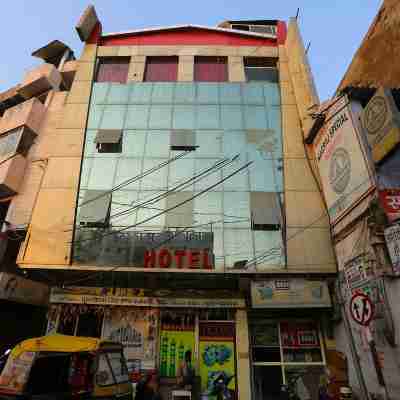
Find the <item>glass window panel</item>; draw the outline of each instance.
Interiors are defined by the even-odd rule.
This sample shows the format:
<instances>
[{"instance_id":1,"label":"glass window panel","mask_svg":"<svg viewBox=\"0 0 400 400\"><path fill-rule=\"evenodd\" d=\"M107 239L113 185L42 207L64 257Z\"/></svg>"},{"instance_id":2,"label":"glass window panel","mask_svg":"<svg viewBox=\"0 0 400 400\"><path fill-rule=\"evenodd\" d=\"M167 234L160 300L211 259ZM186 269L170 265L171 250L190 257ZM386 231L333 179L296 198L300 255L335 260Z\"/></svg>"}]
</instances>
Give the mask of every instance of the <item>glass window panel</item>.
<instances>
[{"instance_id":1,"label":"glass window panel","mask_svg":"<svg viewBox=\"0 0 400 400\"><path fill-rule=\"evenodd\" d=\"M278 166L277 161L272 160L271 158L267 159L262 158L260 155L254 152L250 155L250 159L255 162L249 167L250 175L250 187L252 191L278 192L282 191L282 184L281 179L282 175L280 171L278 171Z\"/></svg>"},{"instance_id":2,"label":"glass window panel","mask_svg":"<svg viewBox=\"0 0 400 400\"><path fill-rule=\"evenodd\" d=\"M241 84L237 83L232 83L230 84L226 83L228 84L223 84L219 86L220 92L220 103L223 104L241 104L242 99L241 94Z\"/></svg>"},{"instance_id":3,"label":"glass window panel","mask_svg":"<svg viewBox=\"0 0 400 400\"><path fill-rule=\"evenodd\" d=\"M132 225L136 223L137 210L130 210L137 204L138 192L136 191L127 191L116 191L112 194L111 215L110 219L113 227L126 227Z\"/></svg>"},{"instance_id":4,"label":"glass window panel","mask_svg":"<svg viewBox=\"0 0 400 400\"><path fill-rule=\"evenodd\" d=\"M256 67L258 68L245 67L245 73L247 82L248 81L268 81L274 83L278 83L279 79L279 74L277 69L275 68L264 68Z\"/></svg>"},{"instance_id":5,"label":"glass window panel","mask_svg":"<svg viewBox=\"0 0 400 400\"><path fill-rule=\"evenodd\" d=\"M80 185L81 188L86 187L87 187L91 168L93 159L91 158L85 158L82 164L81 176Z\"/></svg>"},{"instance_id":6,"label":"glass window panel","mask_svg":"<svg viewBox=\"0 0 400 400\"><path fill-rule=\"evenodd\" d=\"M194 171L195 159L189 159L183 158L169 164L169 173L168 188L170 189L180 183L184 181L193 177L194 175ZM181 190L189 191L193 191L193 184L188 184L187 188Z\"/></svg>"},{"instance_id":7,"label":"glass window panel","mask_svg":"<svg viewBox=\"0 0 400 400\"><path fill-rule=\"evenodd\" d=\"M86 134L85 143L85 149L84 151L85 157L91 156L96 153L97 153L96 144L94 141L95 138L97 134L97 130L87 130Z\"/></svg>"},{"instance_id":8,"label":"glass window panel","mask_svg":"<svg viewBox=\"0 0 400 400\"><path fill-rule=\"evenodd\" d=\"M129 67L129 57L101 57L99 59L96 77L96 82L114 82L123 84L127 82L128 73Z\"/></svg>"},{"instance_id":9,"label":"glass window panel","mask_svg":"<svg viewBox=\"0 0 400 400\"><path fill-rule=\"evenodd\" d=\"M267 116L266 111L264 107L256 106L245 106L244 111L245 129L265 129L268 127L267 120Z\"/></svg>"},{"instance_id":10,"label":"glass window panel","mask_svg":"<svg viewBox=\"0 0 400 400\"><path fill-rule=\"evenodd\" d=\"M152 102L153 104L160 103L170 104L173 102L173 98L174 88L175 84L168 83L164 83L160 82L162 83L153 84L152 98Z\"/></svg>"},{"instance_id":11,"label":"glass window panel","mask_svg":"<svg viewBox=\"0 0 400 400\"><path fill-rule=\"evenodd\" d=\"M243 129L242 107L237 105L221 105L221 121L223 129Z\"/></svg>"},{"instance_id":12,"label":"glass window panel","mask_svg":"<svg viewBox=\"0 0 400 400\"><path fill-rule=\"evenodd\" d=\"M127 107L119 105L111 105L104 108L103 118L101 120L100 125L100 129L122 129L124 125L124 121Z\"/></svg>"},{"instance_id":13,"label":"glass window panel","mask_svg":"<svg viewBox=\"0 0 400 400\"><path fill-rule=\"evenodd\" d=\"M243 102L246 104L264 104L264 95L263 86L259 84L243 84L242 88L243 96Z\"/></svg>"},{"instance_id":14,"label":"glass window panel","mask_svg":"<svg viewBox=\"0 0 400 400\"><path fill-rule=\"evenodd\" d=\"M165 220L166 214L164 213L158 216L155 216L161 212L160 210L165 210L166 206L166 198L159 200L156 202L139 208L138 213L137 221L140 225L136 228L140 230L140 226L147 227L151 226L160 228L165 226ZM160 194L156 191L147 191L140 194L143 195L148 199L154 198ZM141 223L149 218L151 218L149 221Z\"/></svg>"},{"instance_id":15,"label":"glass window panel","mask_svg":"<svg viewBox=\"0 0 400 400\"><path fill-rule=\"evenodd\" d=\"M248 191L249 187L248 174L247 169L245 169L228 178L223 184L224 186L224 190L233 191ZM223 176L224 178L235 172L239 167L243 165L239 158L238 162L235 162L227 167L223 168Z\"/></svg>"},{"instance_id":16,"label":"glass window panel","mask_svg":"<svg viewBox=\"0 0 400 400\"><path fill-rule=\"evenodd\" d=\"M112 189L113 185L114 178L117 161L117 159L111 158L96 158L93 159L88 186L89 189L98 189L103 190Z\"/></svg>"},{"instance_id":17,"label":"glass window panel","mask_svg":"<svg viewBox=\"0 0 400 400\"><path fill-rule=\"evenodd\" d=\"M170 133L169 129L164 131L148 131L146 147L145 157L160 157L165 158L163 157L169 158L170 154Z\"/></svg>"},{"instance_id":18,"label":"glass window panel","mask_svg":"<svg viewBox=\"0 0 400 400\"><path fill-rule=\"evenodd\" d=\"M209 104L217 104L219 103L218 96L218 92L219 84L217 83L198 83L197 86L197 101L198 103Z\"/></svg>"},{"instance_id":19,"label":"glass window panel","mask_svg":"<svg viewBox=\"0 0 400 400\"><path fill-rule=\"evenodd\" d=\"M149 129L169 129L171 128L172 110L172 106L162 105L154 105L150 109Z\"/></svg>"},{"instance_id":20,"label":"glass window panel","mask_svg":"<svg viewBox=\"0 0 400 400\"><path fill-rule=\"evenodd\" d=\"M280 106L281 102L280 97L280 89L278 84L270 83L266 83L263 85L264 89L264 93L265 103L268 105L275 105Z\"/></svg>"},{"instance_id":21,"label":"glass window panel","mask_svg":"<svg viewBox=\"0 0 400 400\"><path fill-rule=\"evenodd\" d=\"M202 177L195 185L195 191L200 191L205 189L210 186L215 184L222 179L222 172L223 171L219 170L211 174L206 177ZM218 159L195 159L195 173L196 175L206 169L212 167L215 163L219 161ZM219 191L223 190L222 184L219 185L211 189L211 191Z\"/></svg>"},{"instance_id":22,"label":"glass window panel","mask_svg":"<svg viewBox=\"0 0 400 400\"><path fill-rule=\"evenodd\" d=\"M146 131L134 130L125 130L123 138L123 156L138 157L143 157L146 141Z\"/></svg>"},{"instance_id":23,"label":"glass window panel","mask_svg":"<svg viewBox=\"0 0 400 400\"><path fill-rule=\"evenodd\" d=\"M125 129L143 129L147 128L148 124L149 112L149 105L135 105L133 106L128 106L126 119L125 124Z\"/></svg>"},{"instance_id":24,"label":"glass window panel","mask_svg":"<svg viewBox=\"0 0 400 400\"><path fill-rule=\"evenodd\" d=\"M222 213L222 192L208 192L201 196L197 197L194 201L194 213L195 225L202 224L206 224L211 223L213 229L217 227L220 228L222 227L222 222L223 218Z\"/></svg>"},{"instance_id":25,"label":"glass window panel","mask_svg":"<svg viewBox=\"0 0 400 400\"><path fill-rule=\"evenodd\" d=\"M168 171L166 167L164 166L148 175L142 179L142 183L141 188L144 190L163 189L167 189L167 173ZM145 171L157 166L163 162L167 159L144 159L144 166L143 170Z\"/></svg>"},{"instance_id":26,"label":"glass window panel","mask_svg":"<svg viewBox=\"0 0 400 400\"><path fill-rule=\"evenodd\" d=\"M224 238L225 260L227 268L232 268L236 262L247 260L251 260L253 257L253 243L252 238L251 231L246 229L227 229L225 226L224 233Z\"/></svg>"},{"instance_id":27,"label":"glass window panel","mask_svg":"<svg viewBox=\"0 0 400 400\"><path fill-rule=\"evenodd\" d=\"M262 266L275 265L284 265L284 255L283 246L282 235L281 231L254 231L255 251L256 257L260 257L264 255L266 256L258 260L257 264L262 268Z\"/></svg>"},{"instance_id":28,"label":"glass window panel","mask_svg":"<svg viewBox=\"0 0 400 400\"><path fill-rule=\"evenodd\" d=\"M194 103L196 98L196 85L191 83L183 83L177 82L175 85L175 90L174 103L177 104L181 104Z\"/></svg>"},{"instance_id":29,"label":"glass window panel","mask_svg":"<svg viewBox=\"0 0 400 400\"><path fill-rule=\"evenodd\" d=\"M224 191L224 214L225 228L227 229L239 227L244 228L251 226L250 217L250 198L248 192L228 192Z\"/></svg>"},{"instance_id":30,"label":"glass window panel","mask_svg":"<svg viewBox=\"0 0 400 400\"><path fill-rule=\"evenodd\" d=\"M137 82L139 83L130 84L129 86L131 87L130 94L129 103L132 104L145 104L150 102L153 85L152 83L145 83Z\"/></svg>"},{"instance_id":31,"label":"glass window panel","mask_svg":"<svg viewBox=\"0 0 400 400\"><path fill-rule=\"evenodd\" d=\"M103 105L91 105L89 113L88 124L88 129L98 129L100 125L100 123L102 119L103 113L105 106Z\"/></svg>"},{"instance_id":32,"label":"glass window panel","mask_svg":"<svg viewBox=\"0 0 400 400\"><path fill-rule=\"evenodd\" d=\"M247 143L246 139L246 135L245 131L229 131L225 130L223 136L223 155L226 157L231 157L240 153L246 150Z\"/></svg>"},{"instance_id":33,"label":"glass window panel","mask_svg":"<svg viewBox=\"0 0 400 400\"><path fill-rule=\"evenodd\" d=\"M93 87L91 100L91 104L101 104L105 103L107 95L110 85L110 83L102 82L104 83L94 83Z\"/></svg>"},{"instance_id":34,"label":"glass window panel","mask_svg":"<svg viewBox=\"0 0 400 400\"><path fill-rule=\"evenodd\" d=\"M213 226L212 229L214 240L213 252L215 257L215 269L218 270L223 270L225 264L224 260L223 241L223 230ZM200 231L209 232L211 231L211 227L205 226L207 227L201 227L200 229L196 229L196 231ZM196 219L196 214L195 217Z\"/></svg>"},{"instance_id":35,"label":"glass window panel","mask_svg":"<svg viewBox=\"0 0 400 400\"><path fill-rule=\"evenodd\" d=\"M220 127L219 114L219 106L211 106L199 105L197 108L197 129L217 129Z\"/></svg>"},{"instance_id":36,"label":"glass window panel","mask_svg":"<svg viewBox=\"0 0 400 400\"><path fill-rule=\"evenodd\" d=\"M127 180L135 177L141 174L142 170L142 159L130 158L123 159L121 158L118 164L115 185L118 185ZM140 183L140 179L138 179L128 185L124 187L124 190L130 190L128 189L138 190Z\"/></svg>"},{"instance_id":37,"label":"glass window panel","mask_svg":"<svg viewBox=\"0 0 400 400\"><path fill-rule=\"evenodd\" d=\"M195 125L195 110L194 106L188 105L175 105L174 112L173 129L194 129Z\"/></svg>"},{"instance_id":38,"label":"glass window panel","mask_svg":"<svg viewBox=\"0 0 400 400\"><path fill-rule=\"evenodd\" d=\"M147 56L146 59L146 65L144 77L144 81L161 82L169 82L177 80L178 70L178 56Z\"/></svg>"},{"instance_id":39,"label":"glass window panel","mask_svg":"<svg viewBox=\"0 0 400 400\"><path fill-rule=\"evenodd\" d=\"M276 151L279 151L279 153L282 153L282 139L281 118L281 111L280 107L269 107L268 110L269 127L274 130L275 137L277 146L276 147Z\"/></svg>"},{"instance_id":40,"label":"glass window panel","mask_svg":"<svg viewBox=\"0 0 400 400\"><path fill-rule=\"evenodd\" d=\"M252 361L255 362L280 362L281 360L279 347L275 348L267 347L253 347L252 350Z\"/></svg>"},{"instance_id":41,"label":"glass window panel","mask_svg":"<svg viewBox=\"0 0 400 400\"><path fill-rule=\"evenodd\" d=\"M196 131L196 143L198 147L195 152L191 153L194 157L201 158L218 157L222 156L221 151L223 136L223 131L217 131L213 132L207 131L208 132L202 131Z\"/></svg>"},{"instance_id":42,"label":"glass window panel","mask_svg":"<svg viewBox=\"0 0 400 400\"><path fill-rule=\"evenodd\" d=\"M130 88L132 88L128 85L115 84L111 84L110 89L107 95L106 102L108 104L126 104L128 103Z\"/></svg>"},{"instance_id":43,"label":"glass window panel","mask_svg":"<svg viewBox=\"0 0 400 400\"><path fill-rule=\"evenodd\" d=\"M285 367L285 373L286 383L289 387L289 391L300 399L317 399L321 398L319 393L320 391L320 384L322 376L326 376L325 367L321 366L305 366L289 366ZM305 356L301 358L306 358Z\"/></svg>"}]
</instances>

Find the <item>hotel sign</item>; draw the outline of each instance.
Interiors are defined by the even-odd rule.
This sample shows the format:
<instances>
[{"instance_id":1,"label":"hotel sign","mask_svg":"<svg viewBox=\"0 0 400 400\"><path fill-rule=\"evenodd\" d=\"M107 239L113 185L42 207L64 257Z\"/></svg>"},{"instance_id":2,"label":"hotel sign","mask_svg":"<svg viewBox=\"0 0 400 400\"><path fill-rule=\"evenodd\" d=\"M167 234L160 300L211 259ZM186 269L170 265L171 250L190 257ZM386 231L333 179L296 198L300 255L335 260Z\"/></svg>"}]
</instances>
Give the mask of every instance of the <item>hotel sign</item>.
<instances>
[{"instance_id":1,"label":"hotel sign","mask_svg":"<svg viewBox=\"0 0 400 400\"><path fill-rule=\"evenodd\" d=\"M324 194L327 204L331 222L334 223L350 209L372 186L372 181L368 171L367 164L363 151L359 135L353 119L353 112L347 96L343 96L334 103L327 112L326 121L318 136L314 146L315 155L318 165L323 187Z\"/></svg>"}]
</instances>

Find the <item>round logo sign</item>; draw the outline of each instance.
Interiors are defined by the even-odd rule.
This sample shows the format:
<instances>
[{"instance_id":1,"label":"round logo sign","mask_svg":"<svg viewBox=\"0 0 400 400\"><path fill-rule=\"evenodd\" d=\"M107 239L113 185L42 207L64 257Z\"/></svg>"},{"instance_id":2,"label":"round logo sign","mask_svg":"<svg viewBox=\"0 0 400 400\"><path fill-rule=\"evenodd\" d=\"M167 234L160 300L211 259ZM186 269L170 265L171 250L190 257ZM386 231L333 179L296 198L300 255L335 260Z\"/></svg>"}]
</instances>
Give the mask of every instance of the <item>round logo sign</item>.
<instances>
[{"instance_id":1,"label":"round logo sign","mask_svg":"<svg viewBox=\"0 0 400 400\"><path fill-rule=\"evenodd\" d=\"M376 96L370 101L365 110L364 121L365 128L370 135L375 135L378 131L382 129L384 125L387 118L388 108L386 102L384 98L380 96Z\"/></svg>"},{"instance_id":2,"label":"round logo sign","mask_svg":"<svg viewBox=\"0 0 400 400\"><path fill-rule=\"evenodd\" d=\"M350 313L355 322L359 324L364 326L368 326L373 317L374 312L374 308L373 304L368 296L361 293L357 293L352 296L350 303Z\"/></svg>"},{"instance_id":3,"label":"round logo sign","mask_svg":"<svg viewBox=\"0 0 400 400\"><path fill-rule=\"evenodd\" d=\"M338 194L343 193L349 183L351 175L351 164L350 157L347 151L343 148L337 148L333 154L331 158L329 176L330 183L334 191Z\"/></svg>"}]
</instances>

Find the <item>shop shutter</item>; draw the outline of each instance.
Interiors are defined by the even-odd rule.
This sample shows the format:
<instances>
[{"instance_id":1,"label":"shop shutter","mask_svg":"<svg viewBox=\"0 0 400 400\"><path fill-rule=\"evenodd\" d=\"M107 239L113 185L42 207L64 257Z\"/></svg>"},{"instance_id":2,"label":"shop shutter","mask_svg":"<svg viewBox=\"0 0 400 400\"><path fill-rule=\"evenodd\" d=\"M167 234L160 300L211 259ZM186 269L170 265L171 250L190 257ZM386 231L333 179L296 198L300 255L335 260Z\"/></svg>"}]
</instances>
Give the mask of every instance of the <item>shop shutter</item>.
<instances>
[{"instance_id":1,"label":"shop shutter","mask_svg":"<svg viewBox=\"0 0 400 400\"><path fill-rule=\"evenodd\" d=\"M84 197L83 201L80 207L79 217L80 225L91 227L103 227L108 225L109 221L111 201L112 196L110 192L98 190L87 190Z\"/></svg>"},{"instance_id":2,"label":"shop shutter","mask_svg":"<svg viewBox=\"0 0 400 400\"><path fill-rule=\"evenodd\" d=\"M189 227L193 225L193 201L191 200L180 206L172 210L166 214L166 225L169 227ZM175 206L180 203L187 200L191 199L193 196L193 192L189 191L183 191L181 192L173 193L167 197L167 202L166 208L168 209Z\"/></svg>"},{"instance_id":3,"label":"shop shutter","mask_svg":"<svg viewBox=\"0 0 400 400\"><path fill-rule=\"evenodd\" d=\"M224 82L228 81L228 76L227 57L216 57L196 56L194 62L194 80L201 82Z\"/></svg>"},{"instance_id":4,"label":"shop shutter","mask_svg":"<svg viewBox=\"0 0 400 400\"><path fill-rule=\"evenodd\" d=\"M162 57L146 57L146 66L145 70L144 81L155 82L171 82L177 81L178 69L178 57L174 56L166 56Z\"/></svg>"},{"instance_id":5,"label":"shop shutter","mask_svg":"<svg viewBox=\"0 0 400 400\"><path fill-rule=\"evenodd\" d=\"M130 58L122 57L104 57L99 60L98 68L97 73L96 82L108 82L119 83L123 84L127 82Z\"/></svg>"},{"instance_id":6,"label":"shop shutter","mask_svg":"<svg viewBox=\"0 0 400 400\"><path fill-rule=\"evenodd\" d=\"M250 192L250 201L252 220L252 230L279 230L281 226L282 217L279 197L279 193L273 192Z\"/></svg>"},{"instance_id":7,"label":"shop shutter","mask_svg":"<svg viewBox=\"0 0 400 400\"><path fill-rule=\"evenodd\" d=\"M190 151L195 150L196 147L195 142L195 132L191 130L172 130L171 135L170 144L171 150L176 150L183 151L185 150Z\"/></svg>"}]
</instances>

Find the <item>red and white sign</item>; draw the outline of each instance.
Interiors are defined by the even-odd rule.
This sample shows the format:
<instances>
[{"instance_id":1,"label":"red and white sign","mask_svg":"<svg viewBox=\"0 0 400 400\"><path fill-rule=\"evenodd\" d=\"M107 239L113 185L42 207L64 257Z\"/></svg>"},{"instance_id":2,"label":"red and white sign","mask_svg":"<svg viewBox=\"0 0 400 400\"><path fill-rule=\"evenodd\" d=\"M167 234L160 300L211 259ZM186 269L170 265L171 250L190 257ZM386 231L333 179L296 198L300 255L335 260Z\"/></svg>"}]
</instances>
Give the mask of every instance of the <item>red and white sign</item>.
<instances>
[{"instance_id":1,"label":"red and white sign","mask_svg":"<svg viewBox=\"0 0 400 400\"><path fill-rule=\"evenodd\" d=\"M379 190L379 198L382 206L389 221L389 222L393 222L398 219L400 219L400 189L388 189L384 190Z\"/></svg>"},{"instance_id":2,"label":"red and white sign","mask_svg":"<svg viewBox=\"0 0 400 400\"><path fill-rule=\"evenodd\" d=\"M182 269L186 268L193 269L213 269L212 255L210 253L207 249L201 250L189 250L169 249L163 248L165 249L153 250L146 250L144 254L144 268L175 268Z\"/></svg>"},{"instance_id":3,"label":"red and white sign","mask_svg":"<svg viewBox=\"0 0 400 400\"><path fill-rule=\"evenodd\" d=\"M371 321L373 317L374 311L374 307L372 302L369 297L364 294L360 293L355 293L351 299L350 304L350 313L354 321L359 324L364 326L368 326Z\"/></svg>"}]
</instances>

